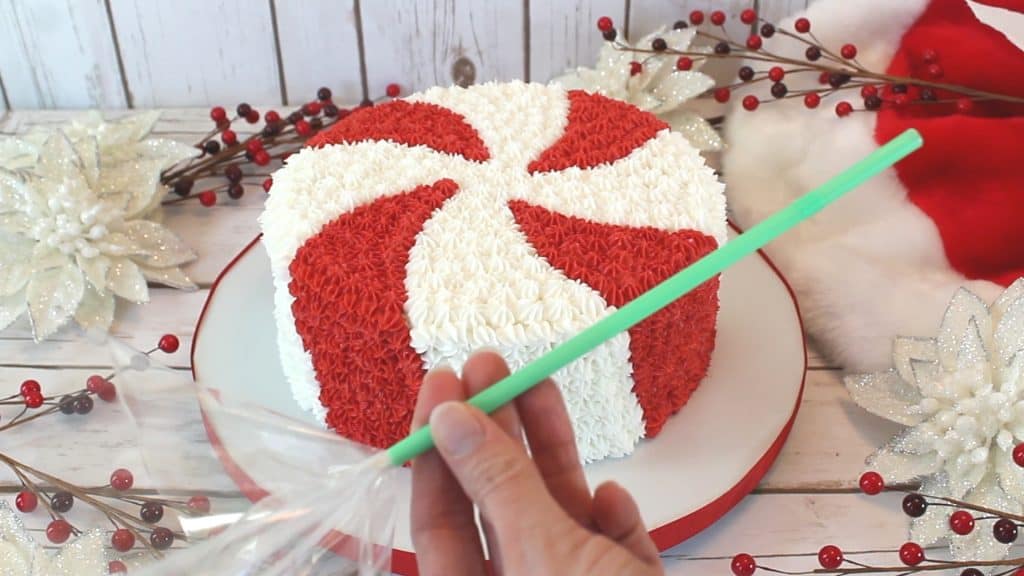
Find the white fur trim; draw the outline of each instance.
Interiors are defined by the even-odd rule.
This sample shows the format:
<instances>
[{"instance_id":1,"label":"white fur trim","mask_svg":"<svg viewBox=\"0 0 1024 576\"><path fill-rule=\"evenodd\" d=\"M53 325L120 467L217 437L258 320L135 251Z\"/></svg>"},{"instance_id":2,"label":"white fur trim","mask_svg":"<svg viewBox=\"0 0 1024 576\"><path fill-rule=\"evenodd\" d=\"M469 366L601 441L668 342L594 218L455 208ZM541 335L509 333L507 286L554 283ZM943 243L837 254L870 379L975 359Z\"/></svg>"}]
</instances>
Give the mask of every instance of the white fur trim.
<instances>
[{"instance_id":1,"label":"white fur trim","mask_svg":"<svg viewBox=\"0 0 1024 576\"><path fill-rule=\"evenodd\" d=\"M989 282L968 282L948 265L936 225L906 198L906 191L894 171L888 170L770 245L769 252L796 289L807 328L833 358L850 370L874 370L890 366L892 338L896 335L933 336L948 301L960 285L967 285L982 295L994 296L1000 290ZM731 209L738 224L749 227L830 178L878 147L873 135L876 117L872 114L855 114L843 119L835 116L832 106L841 99L834 96L825 100L818 110L806 110L798 99L768 103L752 113L733 107L726 123L729 146L722 160ZM844 42L854 42L860 50L858 58L867 69L886 69L903 34L924 9L925 0L867 0L859 2L821 0L807 10L815 35L828 47L837 48ZM806 46L776 34L766 45L766 49L799 58ZM785 80L791 91L805 89L816 83L816 74L794 74Z\"/></svg>"}]
</instances>

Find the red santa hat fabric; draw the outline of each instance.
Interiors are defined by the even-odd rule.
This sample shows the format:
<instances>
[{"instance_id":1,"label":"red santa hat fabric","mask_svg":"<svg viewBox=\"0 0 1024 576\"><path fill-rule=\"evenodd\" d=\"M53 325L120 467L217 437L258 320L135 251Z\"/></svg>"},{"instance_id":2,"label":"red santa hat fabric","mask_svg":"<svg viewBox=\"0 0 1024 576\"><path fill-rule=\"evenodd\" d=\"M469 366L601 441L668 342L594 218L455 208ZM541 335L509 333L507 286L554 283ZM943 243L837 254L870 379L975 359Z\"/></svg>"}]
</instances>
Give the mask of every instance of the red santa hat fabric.
<instances>
[{"instance_id":1,"label":"red santa hat fabric","mask_svg":"<svg viewBox=\"0 0 1024 576\"><path fill-rule=\"evenodd\" d=\"M754 112L733 108L726 123L729 148L722 159L733 216L741 226L750 226L821 183L905 129L916 127L925 138L924 148L774 244L769 251L797 289L808 328L834 360L851 371L887 368L894 335L932 336L955 289L963 285L991 300L1024 271L1024 104L975 99L969 111L957 110L956 94L937 89L938 103L884 107L877 112L858 112L841 119L834 112L834 104L847 99L861 109L859 87L843 90L824 99L819 109L807 110L799 98L767 103ZM940 82L1024 98L1024 0L863 0L821 0L780 25L791 30L794 17L809 17L815 38L834 51L847 42L858 46L857 62L868 70L923 79L936 79ZM778 34L764 44L766 50L802 60L806 45ZM817 87L817 74L807 73L786 76L789 92ZM910 85L908 97L917 98L920 88Z\"/></svg>"}]
</instances>

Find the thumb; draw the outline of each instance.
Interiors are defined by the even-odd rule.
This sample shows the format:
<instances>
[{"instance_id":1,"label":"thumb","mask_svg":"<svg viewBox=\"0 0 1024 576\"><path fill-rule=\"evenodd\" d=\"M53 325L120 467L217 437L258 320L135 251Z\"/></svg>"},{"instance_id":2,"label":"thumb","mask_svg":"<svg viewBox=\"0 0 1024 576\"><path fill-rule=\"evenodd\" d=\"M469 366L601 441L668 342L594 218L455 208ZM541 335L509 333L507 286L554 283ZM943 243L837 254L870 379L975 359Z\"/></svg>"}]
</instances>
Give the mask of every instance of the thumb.
<instances>
[{"instance_id":1,"label":"thumb","mask_svg":"<svg viewBox=\"0 0 1024 576\"><path fill-rule=\"evenodd\" d=\"M461 402L445 402L431 412L430 422L436 446L463 489L494 527L499 541L519 542L546 529L557 527L559 521L568 521L568 517L552 498L532 461L528 456L522 444L511 437L486 415L476 408Z\"/></svg>"}]
</instances>

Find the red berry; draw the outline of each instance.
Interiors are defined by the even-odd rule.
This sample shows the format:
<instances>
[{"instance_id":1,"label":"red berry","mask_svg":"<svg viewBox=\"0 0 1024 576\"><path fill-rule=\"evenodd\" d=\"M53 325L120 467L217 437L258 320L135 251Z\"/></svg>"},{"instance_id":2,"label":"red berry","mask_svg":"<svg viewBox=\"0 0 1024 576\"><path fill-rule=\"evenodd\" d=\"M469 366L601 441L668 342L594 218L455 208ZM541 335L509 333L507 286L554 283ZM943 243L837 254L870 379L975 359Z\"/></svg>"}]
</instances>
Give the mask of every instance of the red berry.
<instances>
[{"instance_id":1,"label":"red berry","mask_svg":"<svg viewBox=\"0 0 1024 576\"><path fill-rule=\"evenodd\" d=\"M174 539L174 535L168 528L162 527L155 527L150 535L150 542L155 549L160 550L167 550L173 543Z\"/></svg>"},{"instance_id":2,"label":"red berry","mask_svg":"<svg viewBox=\"0 0 1024 576\"><path fill-rule=\"evenodd\" d=\"M1024 443L1015 446L1012 453L1014 462L1020 467L1024 467Z\"/></svg>"},{"instance_id":3,"label":"red berry","mask_svg":"<svg viewBox=\"0 0 1024 576\"><path fill-rule=\"evenodd\" d=\"M1006 518L1000 518L993 526L993 534L995 539L999 542L1005 544L1010 544L1016 541L1018 537L1018 528L1015 522Z\"/></svg>"},{"instance_id":4,"label":"red berry","mask_svg":"<svg viewBox=\"0 0 1024 576\"><path fill-rule=\"evenodd\" d=\"M783 80L785 76L785 72L783 68L779 66L773 66L769 71L768 75L770 80L773 82L779 82Z\"/></svg>"},{"instance_id":5,"label":"red berry","mask_svg":"<svg viewBox=\"0 0 1024 576\"><path fill-rule=\"evenodd\" d=\"M246 144L246 148L248 152L254 154L264 149L263 143L260 139L256 138L255 139L249 140Z\"/></svg>"},{"instance_id":6,"label":"red berry","mask_svg":"<svg viewBox=\"0 0 1024 576\"><path fill-rule=\"evenodd\" d=\"M797 32L803 33L807 33L810 31L811 25L810 21L806 18L802 17L795 20L794 27Z\"/></svg>"},{"instance_id":7,"label":"red berry","mask_svg":"<svg viewBox=\"0 0 1024 576\"><path fill-rule=\"evenodd\" d=\"M220 123L227 120L226 112L224 108L220 106L216 106L210 109L210 118L216 122Z\"/></svg>"},{"instance_id":8,"label":"red berry","mask_svg":"<svg viewBox=\"0 0 1024 576\"><path fill-rule=\"evenodd\" d=\"M311 125L307 121L303 120L299 120L295 125L295 129L298 134L302 136L308 136L312 134L313 130Z\"/></svg>"},{"instance_id":9,"label":"red berry","mask_svg":"<svg viewBox=\"0 0 1024 576\"><path fill-rule=\"evenodd\" d=\"M719 87L714 92L714 99L720 103L724 103L728 101L730 97L731 93L729 88L723 87Z\"/></svg>"},{"instance_id":10,"label":"red berry","mask_svg":"<svg viewBox=\"0 0 1024 576\"><path fill-rule=\"evenodd\" d=\"M969 98L959 98L956 103L956 107L958 111L963 114L967 114L974 110L974 102Z\"/></svg>"},{"instance_id":11,"label":"red berry","mask_svg":"<svg viewBox=\"0 0 1024 576\"><path fill-rule=\"evenodd\" d=\"M155 502L145 502L140 508L140 518L145 522L151 524L155 524L163 518L164 513L164 509L162 504Z\"/></svg>"},{"instance_id":12,"label":"red berry","mask_svg":"<svg viewBox=\"0 0 1024 576\"><path fill-rule=\"evenodd\" d=\"M641 63L633 60L630 64L630 76L634 76L640 74L643 68Z\"/></svg>"},{"instance_id":13,"label":"red berry","mask_svg":"<svg viewBox=\"0 0 1024 576\"><path fill-rule=\"evenodd\" d=\"M239 183L234 183L229 186L227 192L228 196L232 199L237 200L243 197L245 189L243 185Z\"/></svg>"},{"instance_id":14,"label":"red berry","mask_svg":"<svg viewBox=\"0 0 1024 576\"><path fill-rule=\"evenodd\" d=\"M741 22L745 24L752 24L757 18L757 13L752 9L746 9L741 12L740 17Z\"/></svg>"},{"instance_id":15,"label":"red berry","mask_svg":"<svg viewBox=\"0 0 1024 576\"><path fill-rule=\"evenodd\" d=\"M46 536L49 541L56 544L62 544L68 539L72 531L71 526L68 522L62 519L55 519L48 524L46 530Z\"/></svg>"},{"instance_id":16,"label":"red berry","mask_svg":"<svg viewBox=\"0 0 1024 576\"><path fill-rule=\"evenodd\" d=\"M732 573L736 576L751 576L755 573L757 566L755 559L750 554L741 553L733 557L731 564Z\"/></svg>"},{"instance_id":17,"label":"red berry","mask_svg":"<svg viewBox=\"0 0 1024 576\"><path fill-rule=\"evenodd\" d=\"M201 495L191 496L187 503L188 508L196 512L204 514L209 513L211 506L209 498Z\"/></svg>"},{"instance_id":18,"label":"red berry","mask_svg":"<svg viewBox=\"0 0 1024 576\"><path fill-rule=\"evenodd\" d=\"M221 133L221 139L224 144L229 146L237 144L237 135L234 131L230 130L226 130Z\"/></svg>"},{"instance_id":19,"label":"red berry","mask_svg":"<svg viewBox=\"0 0 1024 576\"><path fill-rule=\"evenodd\" d=\"M133 485L134 479L132 474L129 470L121 468L114 471L111 475L110 480L110 484L114 489L122 491L130 489Z\"/></svg>"},{"instance_id":20,"label":"red berry","mask_svg":"<svg viewBox=\"0 0 1024 576\"><path fill-rule=\"evenodd\" d=\"M700 10L693 10L689 15L689 20L691 24L696 25L701 25L704 21L704 12Z\"/></svg>"},{"instance_id":21,"label":"red berry","mask_svg":"<svg viewBox=\"0 0 1024 576\"><path fill-rule=\"evenodd\" d=\"M866 85L861 87L860 93L862 98L866 98L877 95L878 91L877 87L873 85Z\"/></svg>"},{"instance_id":22,"label":"red berry","mask_svg":"<svg viewBox=\"0 0 1024 576\"><path fill-rule=\"evenodd\" d=\"M860 489L864 494L871 495L878 495L884 488L884 482L882 476L876 472L872 471L868 471L861 475L859 482ZM846 103L848 107L850 103L840 102L840 104ZM837 114L838 112L838 104L837 106Z\"/></svg>"},{"instance_id":23,"label":"red berry","mask_svg":"<svg viewBox=\"0 0 1024 576\"><path fill-rule=\"evenodd\" d=\"M206 207L210 207L215 205L217 201L217 195L215 191L211 189L212 190L205 190L199 194L199 200L201 204Z\"/></svg>"},{"instance_id":24,"label":"red berry","mask_svg":"<svg viewBox=\"0 0 1024 576\"><path fill-rule=\"evenodd\" d=\"M127 529L123 528L119 528L112 533L111 540L111 544L114 549L120 552L125 552L134 547L135 541L135 537L133 533Z\"/></svg>"},{"instance_id":25,"label":"red berry","mask_svg":"<svg viewBox=\"0 0 1024 576\"><path fill-rule=\"evenodd\" d=\"M819 550L818 555L819 564L826 569L836 569L843 563L843 553L839 547L832 545L826 545Z\"/></svg>"},{"instance_id":26,"label":"red berry","mask_svg":"<svg viewBox=\"0 0 1024 576\"><path fill-rule=\"evenodd\" d=\"M260 150L254 154L254 158L253 160L257 165L261 166L265 166L269 164L271 159L269 153L264 150Z\"/></svg>"},{"instance_id":27,"label":"red berry","mask_svg":"<svg viewBox=\"0 0 1024 576\"><path fill-rule=\"evenodd\" d=\"M302 113L306 116L314 116L320 113L322 109L322 105L318 102L310 102L303 105L302 109Z\"/></svg>"},{"instance_id":28,"label":"red berry","mask_svg":"<svg viewBox=\"0 0 1024 576\"><path fill-rule=\"evenodd\" d=\"M162 352L170 354L176 352L179 348L180 342L177 336L173 334L163 334L159 340L158 347Z\"/></svg>"},{"instance_id":29,"label":"red berry","mask_svg":"<svg viewBox=\"0 0 1024 576\"><path fill-rule=\"evenodd\" d=\"M717 10L710 13L710 20L713 25L719 26L723 25L726 20L726 16L724 12L719 10Z\"/></svg>"},{"instance_id":30,"label":"red berry","mask_svg":"<svg viewBox=\"0 0 1024 576\"><path fill-rule=\"evenodd\" d=\"M391 83L386 86L385 94L389 97L395 98L399 96L401 92L401 88L399 84L395 83Z\"/></svg>"},{"instance_id":31,"label":"red berry","mask_svg":"<svg viewBox=\"0 0 1024 576\"><path fill-rule=\"evenodd\" d=\"M107 380L101 375L94 374L88 377L86 381L86 389L90 392L97 394L105 387Z\"/></svg>"},{"instance_id":32,"label":"red berry","mask_svg":"<svg viewBox=\"0 0 1024 576\"><path fill-rule=\"evenodd\" d=\"M97 395L100 399L106 402L113 402L116 398L117 393L116 388L114 384L108 381L106 381L104 386L100 390Z\"/></svg>"},{"instance_id":33,"label":"red berry","mask_svg":"<svg viewBox=\"0 0 1024 576\"><path fill-rule=\"evenodd\" d=\"M975 526L975 519L968 511L962 510L957 510L950 516L949 523L950 527L953 532L959 535L966 535L971 533Z\"/></svg>"},{"instance_id":34,"label":"red berry","mask_svg":"<svg viewBox=\"0 0 1024 576\"><path fill-rule=\"evenodd\" d=\"M895 94L892 99L894 106L898 108L902 108L906 106L909 102L909 96L904 93L902 94Z\"/></svg>"},{"instance_id":35,"label":"red berry","mask_svg":"<svg viewBox=\"0 0 1024 576\"><path fill-rule=\"evenodd\" d=\"M607 16L601 16L597 21L597 27L600 31L604 32L608 31L612 29L614 25L612 19Z\"/></svg>"},{"instance_id":36,"label":"red berry","mask_svg":"<svg viewBox=\"0 0 1024 576\"><path fill-rule=\"evenodd\" d=\"M842 101L836 104L835 111L836 115L840 117L845 117L852 113L853 109L852 105L846 101ZM864 489L862 483L862 489L865 493L872 494Z\"/></svg>"},{"instance_id":37,"label":"red berry","mask_svg":"<svg viewBox=\"0 0 1024 576\"><path fill-rule=\"evenodd\" d=\"M21 490L16 496L15 501L15 505L18 510L24 513L29 513L35 510L38 504L38 498L34 493L28 490Z\"/></svg>"},{"instance_id":38,"label":"red berry","mask_svg":"<svg viewBox=\"0 0 1024 576\"><path fill-rule=\"evenodd\" d=\"M902 563L908 566L915 566L919 564L925 559L922 547L916 543L912 542L907 542L902 545L899 550L899 557Z\"/></svg>"},{"instance_id":39,"label":"red berry","mask_svg":"<svg viewBox=\"0 0 1024 576\"><path fill-rule=\"evenodd\" d=\"M751 50L759 50L762 46L762 38L756 34L748 37L746 44L747 48Z\"/></svg>"},{"instance_id":40,"label":"red berry","mask_svg":"<svg viewBox=\"0 0 1024 576\"><path fill-rule=\"evenodd\" d=\"M933 63L938 61L939 56L936 50L929 48L925 48L921 53L922 60L926 63Z\"/></svg>"},{"instance_id":41,"label":"red berry","mask_svg":"<svg viewBox=\"0 0 1024 576\"><path fill-rule=\"evenodd\" d=\"M41 394L41 387L38 381L31 379L23 381L20 387L20 392L22 396L26 396L32 394Z\"/></svg>"},{"instance_id":42,"label":"red berry","mask_svg":"<svg viewBox=\"0 0 1024 576\"><path fill-rule=\"evenodd\" d=\"M926 69L928 76L934 79L939 79L944 75L944 71L940 64L933 63L928 65Z\"/></svg>"},{"instance_id":43,"label":"red berry","mask_svg":"<svg viewBox=\"0 0 1024 576\"><path fill-rule=\"evenodd\" d=\"M821 72L818 78L819 84L829 84L830 74L829 72Z\"/></svg>"},{"instance_id":44,"label":"red berry","mask_svg":"<svg viewBox=\"0 0 1024 576\"><path fill-rule=\"evenodd\" d=\"M269 193L271 189L273 183L272 178L267 177L262 183L262 186L265 192Z\"/></svg>"},{"instance_id":45,"label":"red berry","mask_svg":"<svg viewBox=\"0 0 1024 576\"><path fill-rule=\"evenodd\" d=\"M256 109L251 109L246 116L246 121L251 124L254 124L258 122L260 118L260 114Z\"/></svg>"},{"instance_id":46,"label":"red berry","mask_svg":"<svg viewBox=\"0 0 1024 576\"><path fill-rule=\"evenodd\" d=\"M855 45L849 43L842 46L840 50L840 55L845 59L854 59L857 54L857 49Z\"/></svg>"},{"instance_id":47,"label":"red berry","mask_svg":"<svg viewBox=\"0 0 1024 576\"><path fill-rule=\"evenodd\" d=\"M804 97L804 103L807 108L812 109L816 108L820 103L820 96L816 93L807 93Z\"/></svg>"},{"instance_id":48,"label":"red berry","mask_svg":"<svg viewBox=\"0 0 1024 576\"><path fill-rule=\"evenodd\" d=\"M752 95L746 95L742 101L742 105L746 110L751 111L756 110L760 104L759 100L756 96Z\"/></svg>"},{"instance_id":49,"label":"red berry","mask_svg":"<svg viewBox=\"0 0 1024 576\"><path fill-rule=\"evenodd\" d=\"M918 518L922 516L927 512L928 506L927 500L919 494L911 493L905 496L902 502L902 508L905 514L914 518Z\"/></svg>"},{"instance_id":50,"label":"red berry","mask_svg":"<svg viewBox=\"0 0 1024 576\"><path fill-rule=\"evenodd\" d=\"M108 573L112 574L117 573L127 573L127 567L121 560L115 560L108 563Z\"/></svg>"},{"instance_id":51,"label":"red berry","mask_svg":"<svg viewBox=\"0 0 1024 576\"><path fill-rule=\"evenodd\" d=\"M676 66L677 70L684 71L688 71L692 69L693 61L690 57L682 56L677 59Z\"/></svg>"},{"instance_id":52,"label":"red berry","mask_svg":"<svg viewBox=\"0 0 1024 576\"><path fill-rule=\"evenodd\" d=\"M40 393L34 393L24 396L24 403L27 408L33 409L38 408L42 406L44 402L44 396Z\"/></svg>"},{"instance_id":53,"label":"red berry","mask_svg":"<svg viewBox=\"0 0 1024 576\"><path fill-rule=\"evenodd\" d=\"M273 110L269 110L264 115L265 122L268 124L275 124L281 120L279 113Z\"/></svg>"}]
</instances>

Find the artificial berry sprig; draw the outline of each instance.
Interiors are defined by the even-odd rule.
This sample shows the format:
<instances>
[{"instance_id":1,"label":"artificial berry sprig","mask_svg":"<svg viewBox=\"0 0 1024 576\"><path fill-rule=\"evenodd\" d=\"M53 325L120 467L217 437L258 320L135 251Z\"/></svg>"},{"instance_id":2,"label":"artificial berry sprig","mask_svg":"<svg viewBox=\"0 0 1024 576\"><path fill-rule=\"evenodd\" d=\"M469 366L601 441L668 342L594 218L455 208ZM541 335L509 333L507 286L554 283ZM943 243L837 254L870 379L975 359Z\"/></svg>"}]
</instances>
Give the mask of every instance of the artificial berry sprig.
<instances>
[{"instance_id":1,"label":"artificial berry sprig","mask_svg":"<svg viewBox=\"0 0 1024 576\"><path fill-rule=\"evenodd\" d=\"M1024 576L1024 557L1018 557L987 561L947 561L928 557L922 546L914 542L905 542L896 550L873 550L872 553L892 552L898 557L900 565L879 566L866 564L853 560L837 546L828 544L815 553L795 554L787 555L797 557L804 556L817 558L819 568L798 571L790 571L759 565L756 558L745 552L732 557L731 569L734 576L751 576L759 571L788 575L839 574L845 575L898 573L902 575L948 570L959 570L960 576L981 576L986 568L996 576ZM930 507L947 507L956 509L949 517L948 524L950 531L957 536L966 536L973 532L978 521L993 520L991 537L999 543L1008 545L1015 543L1024 524L1024 516L995 509L952 498L933 496L902 487L887 487L881 475L873 471L867 471L859 478L860 491L871 497L886 492L905 493L901 506L904 513L913 518L922 517ZM1024 444L1019 444L1013 450L1013 459L1018 466L1024 467Z\"/></svg>"},{"instance_id":2,"label":"artificial berry sprig","mask_svg":"<svg viewBox=\"0 0 1024 576\"><path fill-rule=\"evenodd\" d=\"M315 98L283 116L273 109L262 113L247 103L238 104L231 118L225 108L218 106L211 108L210 117L216 126L194 145L198 151L197 156L165 170L161 176L161 182L170 194L163 204L173 204L194 199L207 208L216 205L222 193L234 201L242 198L248 187L260 186L268 193L272 185L270 165L274 162L283 161L302 147L308 139L342 119L354 111L337 105L329 88L321 86ZM243 137L232 127L243 121L257 128L254 133ZM401 95L402 87L393 83L386 86L386 98L396 98ZM364 100L358 107L374 106L375 100Z\"/></svg>"},{"instance_id":3,"label":"artificial berry sprig","mask_svg":"<svg viewBox=\"0 0 1024 576\"><path fill-rule=\"evenodd\" d=\"M694 9L687 19L675 22L673 29L697 27L696 35L710 42L710 48L671 49L663 38L653 38L650 47L633 47L617 41L618 33L611 18L604 16L597 20L597 28L616 49L635 53L637 58L630 63L630 78L640 75L648 58L676 57L676 71L688 71L701 61L713 59L741 59L764 65L764 70L746 64L739 69L737 82L713 88L704 95L722 103L728 102L736 88L763 83L770 85L764 95L747 94L741 102L744 109L754 112L762 103L799 97L808 109L817 109L824 99L859 91L859 108L855 99L838 99L833 108L836 116L845 117L855 112L904 107L911 105L944 105L964 115L974 111L976 101L994 101L1024 103L1024 98L941 82L944 75L939 50L928 48L919 54L922 73L920 77L898 76L869 70L857 60L858 47L848 42L833 51L814 36L809 18L796 18L791 31L761 19L752 8L740 12L739 20L757 30L741 43L730 39L724 28L729 17L719 9L706 16L704 11ZM764 48L764 40L779 34L807 45L803 59L784 56ZM798 74L818 75L818 87L801 90L791 90L784 80Z\"/></svg>"},{"instance_id":4,"label":"artificial berry sprig","mask_svg":"<svg viewBox=\"0 0 1024 576\"><path fill-rule=\"evenodd\" d=\"M163 518L165 508L175 509L179 514L195 516L210 513L210 499L203 494L181 499L152 497L134 489L134 477L130 470L120 468L112 471L108 484L86 488L47 473L0 452L0 464L6 465L23 485L14 498L14 508L25 514L32 514L41 506L50 519L45 531L47 539L54 544L61 544L83 531L65 517L78 501L99 511L111 522L110 545L115 551L125 553L137 548L143 549L158 557L177 540L185 540L185 535L156 524ZM68 394L47 396L39 382L32 379L22 382L17 393L0 400L0 405L22 406L17 415L0 428L4 431L50 414L85 415L93 411L93 396L105 402L113 402L116 398L115 374L104 376L96 374L87 378L84 388ZM179 350L180 341L174 334L164 334L152 349L145 352L146 357L158 351L169 354ZM114 560L109 568L111 572L126 572L123 562Z\"/></svg>"}]
</instances>

